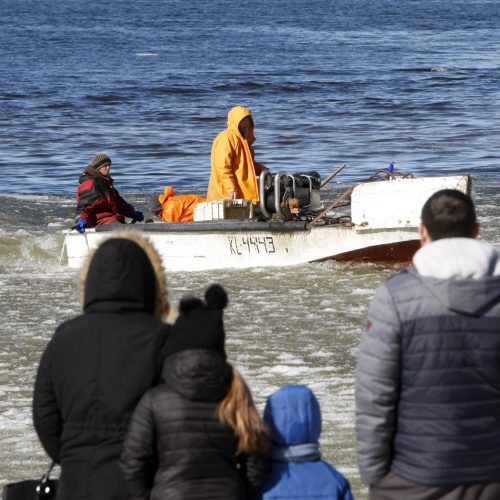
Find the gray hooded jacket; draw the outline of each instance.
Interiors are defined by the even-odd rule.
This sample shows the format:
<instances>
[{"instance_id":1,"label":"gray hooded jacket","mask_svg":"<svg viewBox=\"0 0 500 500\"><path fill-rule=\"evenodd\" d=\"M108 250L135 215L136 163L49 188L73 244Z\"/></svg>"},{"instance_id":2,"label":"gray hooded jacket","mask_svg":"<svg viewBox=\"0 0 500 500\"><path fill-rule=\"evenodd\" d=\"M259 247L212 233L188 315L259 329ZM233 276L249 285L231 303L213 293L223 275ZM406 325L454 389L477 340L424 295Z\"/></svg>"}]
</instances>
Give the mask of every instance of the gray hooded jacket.
<instances>
[{"instance_id":1,"label":"gray hooded jacket","mask_svg":"<svg viewBox=\"0 0 500 500\"><path fill-rule=\"evenodd\" d=\"M391 470L402 477L424 485L449 485L496 482L500 480L500 462L498 458L500 447L500 254L495 248L477 240L464 238L437 240L421 248L414 257L414 267L406 269L390 279L378 289L369 310L367 324L360 347L356 376L356 426L358 445L358 461L362 479L369 484L375 484Z\"/></svg>"}]
</instances>

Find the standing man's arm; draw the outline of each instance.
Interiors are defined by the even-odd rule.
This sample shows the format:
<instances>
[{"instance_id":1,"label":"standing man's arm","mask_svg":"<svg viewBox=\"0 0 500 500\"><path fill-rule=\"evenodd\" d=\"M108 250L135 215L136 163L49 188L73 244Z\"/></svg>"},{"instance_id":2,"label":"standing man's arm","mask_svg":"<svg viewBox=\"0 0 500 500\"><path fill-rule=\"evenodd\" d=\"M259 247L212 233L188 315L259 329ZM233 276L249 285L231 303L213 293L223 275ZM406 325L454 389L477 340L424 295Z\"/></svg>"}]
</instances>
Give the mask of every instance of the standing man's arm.
<instances>
[{"instance_id":1,"label":"standing man's arm","mask_svg":"<svg viewBox=\"0 0 500 500\"><path fill-rule=\"evenodd\" d=\"M367 325L360 346L356 374L355 394L356 398L356 429L358 448L358 463L362 480L366 483L372 485L377 483L389 472L392 460L394 434L396 428L401 366L400 355L400 322L396 308L386 285L382 285L378 290L369 309Z\"/></svg>"},{"instance_id":2,"label":"standing man's arm","mask_svg":"<svg viewBox=\"0 0 500 500\"><path fill-rule=\"evenodd\" d=\"M227 136L219 139L215 148L215 155L214 160L216 164L221 185L222 185L222 191L226 198L237 198L241 194L238 185L234 170L235 168L235 151L236 145L229 136ZM231 193L237 193L234 195Z\"/></svg>"}]
</instances>

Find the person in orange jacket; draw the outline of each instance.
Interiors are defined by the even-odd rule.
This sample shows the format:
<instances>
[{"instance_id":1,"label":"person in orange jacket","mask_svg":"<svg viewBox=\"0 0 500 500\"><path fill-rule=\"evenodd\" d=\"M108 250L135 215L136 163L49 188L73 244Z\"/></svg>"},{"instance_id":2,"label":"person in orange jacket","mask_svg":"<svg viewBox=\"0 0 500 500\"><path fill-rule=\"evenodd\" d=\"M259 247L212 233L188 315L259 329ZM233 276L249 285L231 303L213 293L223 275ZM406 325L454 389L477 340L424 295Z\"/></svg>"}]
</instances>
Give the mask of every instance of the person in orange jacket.
<instances>
[{"instance_id":1,"label":"person in orange jacket","mask_svg":"<svg viewBox=\"0 0 500 500\"><path fill-rule=\"evenodd\" d=\"M176 196L172 186L166 186L163 194L160 194L155 201L155 205L153 211L162 221L169 222L189 222L193 221L194 215L194 209L198 203L201 203L207 201L204 197L199 197L193 194L181 195Z\"/></svg>"},{"instance_id":2,"label":"person in orange jacket","mask_svg":"<svg viewBox=\"0 0 500 500\"><path fill-rule=\"evenodd\" d=\"M213 142L211 156L211 174L207 194L207 201L222 199L249 199L256 206L259 201L259 192L256 178L266 169L265 165L255 162L252 145L255 141L254 130L254 124L250 110L242 106L235 106L228 112L228 128L220 133Z\"/></svg>"}]
</instances>

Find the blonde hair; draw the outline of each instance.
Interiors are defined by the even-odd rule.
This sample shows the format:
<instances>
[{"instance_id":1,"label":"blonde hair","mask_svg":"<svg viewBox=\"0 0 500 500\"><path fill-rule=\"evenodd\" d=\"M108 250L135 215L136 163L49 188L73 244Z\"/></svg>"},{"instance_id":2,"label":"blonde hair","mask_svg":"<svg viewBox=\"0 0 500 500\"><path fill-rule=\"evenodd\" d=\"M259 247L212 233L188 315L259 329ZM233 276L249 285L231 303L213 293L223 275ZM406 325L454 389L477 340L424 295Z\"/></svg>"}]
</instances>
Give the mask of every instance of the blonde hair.
<instances>
[{"instance_id":1,"label":"blonde hair","mask_svg":"<svg viewBox=\"0 0 500 500\"><path fill-rule=\"evenodd\" d=\"M217 411L217 415L220 421L232 428L237 439L237 454L243 454L258 453L263 454L267 451L269 446L267 432L263 422L256 408L249 388L240 373L232 366L233 375L231 387L223 401L220 402Z\"/></svg>"},{"instance_id":2,"label":"blonde hair","mask_svg":"<svg viewBox=\"0 0 500 500\"><path fill-rule=\"evenodd\" d=\"M120 231L114 233L109 239L127 239L137 244L146 254L152 266L156 279L154 318L170 322L171 318L170 304L168 300L166 276L161 259L157 251L149 241L135 231ZM90 264L94 256L95 250L87 259L80 276L80 301L83 306L85 297L85 284Z\"/></svg>"}]
</instances>

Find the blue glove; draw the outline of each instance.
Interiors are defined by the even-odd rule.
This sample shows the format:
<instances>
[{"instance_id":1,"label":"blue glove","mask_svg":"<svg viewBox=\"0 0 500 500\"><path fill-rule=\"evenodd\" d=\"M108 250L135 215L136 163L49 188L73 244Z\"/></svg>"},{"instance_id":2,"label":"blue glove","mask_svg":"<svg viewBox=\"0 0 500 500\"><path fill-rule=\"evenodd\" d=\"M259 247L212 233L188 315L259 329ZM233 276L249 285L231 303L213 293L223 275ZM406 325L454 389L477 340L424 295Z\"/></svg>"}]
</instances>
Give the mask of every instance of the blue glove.
<instances>
[{"instance_id":1,"label":"blue glove","mask_svg":"<svg viewBox=\"0 0 500 500\"><path fill-rule=\"evenodd\" d=\"M82 218L78 218L75 223L75 228L78 232L83 234L87 225L87 220Z\"/></svg>"},{"instance_id":2,"label":"blue glove","mask_svg":"<svg viewBox=\"0 0 500 500\"><path fill-rule=\"evenodd\" d=\"M133 218L135 221L142 222L144 220L144 216L142 212L140 211L135 211L134 214Z\"/></svg>"}]
</instances>

